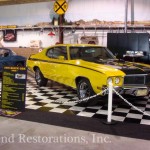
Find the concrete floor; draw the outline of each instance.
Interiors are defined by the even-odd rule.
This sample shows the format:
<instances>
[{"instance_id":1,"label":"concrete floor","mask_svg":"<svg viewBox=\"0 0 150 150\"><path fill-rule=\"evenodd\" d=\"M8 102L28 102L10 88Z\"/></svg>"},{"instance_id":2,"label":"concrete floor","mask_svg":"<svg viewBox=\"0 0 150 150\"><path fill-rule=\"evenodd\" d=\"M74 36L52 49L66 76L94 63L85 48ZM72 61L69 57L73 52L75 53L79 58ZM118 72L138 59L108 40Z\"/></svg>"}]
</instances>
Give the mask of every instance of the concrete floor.
<instances>
[{"instance_id":1,"label":"concrete floor","mask_svg":"<svg viewBox=\"0 0 150 150\"><path fill-rule=\"evenodd\" d=\"M0 117L0 150L31 150L29 149L36 150L78 150L113 150L120 149L118 150L134 149L139 150L148 149L149 146L150 148L150 142L145 140L136 139L116 136L92 132L73 129L49 125L38 123L8 118L4 117Z\"/></svg>"}]
</instances>

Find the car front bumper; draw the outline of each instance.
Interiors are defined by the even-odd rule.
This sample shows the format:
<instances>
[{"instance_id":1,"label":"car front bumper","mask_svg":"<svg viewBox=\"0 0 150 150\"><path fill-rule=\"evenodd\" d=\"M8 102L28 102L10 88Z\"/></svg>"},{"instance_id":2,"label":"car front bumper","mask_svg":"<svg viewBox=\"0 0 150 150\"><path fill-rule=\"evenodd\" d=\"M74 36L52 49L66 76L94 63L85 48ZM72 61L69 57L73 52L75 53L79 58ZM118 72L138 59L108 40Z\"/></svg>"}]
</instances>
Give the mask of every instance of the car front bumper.
<instances>
[{"instance_id":1,"label":"car front bumper","mask_svg":"<svg viewBox=\"0 0 150 150\"><path fill-rule=\"evenodd\" d=\"M135 87L114 87L114 88L118 93L122 95L123 94L135 96L147 96L149 94L150 90L150 88L146 86L137 87L139 86Z\"/></svg>"}]
</instances>

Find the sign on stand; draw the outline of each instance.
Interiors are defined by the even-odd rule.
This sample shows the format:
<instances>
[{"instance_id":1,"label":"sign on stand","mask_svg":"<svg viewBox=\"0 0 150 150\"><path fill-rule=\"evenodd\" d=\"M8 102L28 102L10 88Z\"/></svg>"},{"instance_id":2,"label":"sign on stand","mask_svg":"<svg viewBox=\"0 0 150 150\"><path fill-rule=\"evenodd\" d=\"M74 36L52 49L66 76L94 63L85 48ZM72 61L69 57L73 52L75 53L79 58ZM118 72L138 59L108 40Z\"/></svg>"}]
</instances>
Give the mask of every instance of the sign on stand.
<instances>
[{"instance_id":1,"label":"sign on stand","mask_svg":"<svg viewBox=\"0 0 150 150\"><path fill-rule=\"evenodd\" d=\"M17 111L23 111L25 110L25 106L26 88L27 72L27 68L25 67L17 67L5 66L3 70L2 81L1 99L1 108L3 109L7 109Z\"/></svg>"}]
</instances>

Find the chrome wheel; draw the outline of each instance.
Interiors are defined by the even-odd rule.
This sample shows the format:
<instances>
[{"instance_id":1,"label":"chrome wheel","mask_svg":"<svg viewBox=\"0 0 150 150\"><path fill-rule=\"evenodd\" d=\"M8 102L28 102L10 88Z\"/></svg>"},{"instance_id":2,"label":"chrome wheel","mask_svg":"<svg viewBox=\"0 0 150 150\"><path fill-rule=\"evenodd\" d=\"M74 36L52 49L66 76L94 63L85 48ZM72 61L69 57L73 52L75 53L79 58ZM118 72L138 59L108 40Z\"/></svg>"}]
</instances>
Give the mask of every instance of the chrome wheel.
<instances>
[{"instance_id":1,"label":"chrome wheel","mask_svg":"<svg viewBox=\"0 0 150 150\"><path fill-rule=\"evenodd\" d=\"M81 100L82 99L86 98L90 96L90 89L87 83L86 82L82 82L79 87L79 92Z\"/></svg>"},{"instance_id":2,"label":"chrome wheel","mask_svg":"<svg viewBox=\"0 0 150 150\"><path fill-rule=\"evenodd\" d=\"M84 78L80 79L77 83L77 92L79 100L80 100L81 100L81 101L79 101L79 103L88 103L92 100L93 102L93 98L91 99L82 101L82 100L85 99L89 97L94 95L95 94L92 87L91 86L90 81L88 79Z\"/></svg>"}]
</instances>

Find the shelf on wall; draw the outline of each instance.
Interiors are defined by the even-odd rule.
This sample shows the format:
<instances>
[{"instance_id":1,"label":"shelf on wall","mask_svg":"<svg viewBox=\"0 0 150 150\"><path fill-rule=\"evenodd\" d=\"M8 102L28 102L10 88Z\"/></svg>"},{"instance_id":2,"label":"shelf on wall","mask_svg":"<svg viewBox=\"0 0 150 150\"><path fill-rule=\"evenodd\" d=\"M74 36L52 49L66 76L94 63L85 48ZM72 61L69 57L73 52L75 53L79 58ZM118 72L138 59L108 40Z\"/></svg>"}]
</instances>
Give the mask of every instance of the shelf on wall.
<instances>
[{"instance_id":1,"label":"shelf on wall","mask_svg":"<svg viewBox=\"0 0 150 150\"><path fill-rule=\"evenodd\" d=\"M90 30L124 30L124 26L104 26L98 25L100 26L96 25L98 26L86 26L88 25L83 26L69 25L55 26L51 25L53 26L47 26L33 27L35 26L31 27L21 27L19 26L15 28L0 28L0 31L7 30L7 29L18 30L39 30L44 29L42 30L53 29L64 28L68 30L72 29L83 30L83 29ZM150 26L128 26L127 29L130 30L150 30Z\"/></svg>"}]
</instances>

